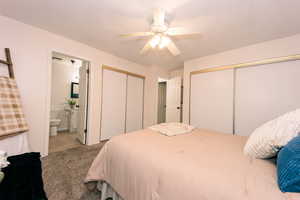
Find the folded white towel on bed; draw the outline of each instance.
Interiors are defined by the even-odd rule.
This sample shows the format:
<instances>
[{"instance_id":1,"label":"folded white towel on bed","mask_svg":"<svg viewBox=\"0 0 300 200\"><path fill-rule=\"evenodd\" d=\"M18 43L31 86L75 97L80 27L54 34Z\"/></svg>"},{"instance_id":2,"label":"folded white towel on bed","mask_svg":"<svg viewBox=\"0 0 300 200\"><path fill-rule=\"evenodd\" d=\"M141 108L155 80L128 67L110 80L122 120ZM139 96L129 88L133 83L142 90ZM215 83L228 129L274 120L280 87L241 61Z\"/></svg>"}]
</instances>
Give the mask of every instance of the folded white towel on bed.
<instances>
[{"instance_id":1,"label":"folded white towel on bed","mask_svg":"<svg viewBox=\"0 0 300 200\"><path fill-rule=\"evenodd\" d=\"M150 130L156 131L164 135L169 136L174 136L183 134L191 132L194 128L194 127L187 124L174 122L172 123L163 123L159 124L149 127Z\"/></svg>"}]
</instances>

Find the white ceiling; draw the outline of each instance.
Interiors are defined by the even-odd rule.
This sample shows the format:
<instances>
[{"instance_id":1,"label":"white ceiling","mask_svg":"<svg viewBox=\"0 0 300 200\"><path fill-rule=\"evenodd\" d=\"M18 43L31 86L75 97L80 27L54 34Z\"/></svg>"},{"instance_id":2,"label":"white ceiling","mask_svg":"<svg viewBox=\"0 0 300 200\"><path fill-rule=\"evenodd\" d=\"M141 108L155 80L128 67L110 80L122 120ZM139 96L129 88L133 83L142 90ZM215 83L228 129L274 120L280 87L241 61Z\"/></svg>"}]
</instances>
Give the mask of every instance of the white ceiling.
<instances>
[{"instance_id":1,"label":"white ceiling","mask_svg":"<svg viewBox=\"0 0 300 200\"><path fill-rule=\"evenodd\" d=\"M182 67L185 60L216 53L256 43L292 35L300 33L300 23L299 16L300 0L175 0L55 0L0 0L0 14L13 18L18 20L79 41L99 49L141 64L150 65L158 65L170 69ZM181 56L175 57L171 56L167 50L152 52L142 57L139 53L146 41L145 39L126 39L118 37L118 34L149 30L149 18L153 9L159 7L166 9L170 14L171 26L183 26L194 32L201 32L201 36L194 38L176 38L176 43L182 52Z\"/></svg>"}]
</instances>

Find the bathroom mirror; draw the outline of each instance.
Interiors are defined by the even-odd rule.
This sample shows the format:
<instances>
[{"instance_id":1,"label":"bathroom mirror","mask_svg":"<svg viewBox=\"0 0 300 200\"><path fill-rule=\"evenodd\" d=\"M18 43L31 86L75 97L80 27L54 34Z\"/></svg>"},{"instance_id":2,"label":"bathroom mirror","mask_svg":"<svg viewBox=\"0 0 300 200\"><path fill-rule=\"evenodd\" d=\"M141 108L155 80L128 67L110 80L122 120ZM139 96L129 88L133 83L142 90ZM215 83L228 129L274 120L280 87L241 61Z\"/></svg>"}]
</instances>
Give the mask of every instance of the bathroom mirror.
<instances>
[{"instance_id":1,"label":"bathroom mirror","mask_svg":"<svg viewBox=\"0 0 300 200\"><path fill-rule=\"evenodd\" d=\"M79 98L79 84L75 82L71 82L71 98Z\"/></svg>"}]
</instances>

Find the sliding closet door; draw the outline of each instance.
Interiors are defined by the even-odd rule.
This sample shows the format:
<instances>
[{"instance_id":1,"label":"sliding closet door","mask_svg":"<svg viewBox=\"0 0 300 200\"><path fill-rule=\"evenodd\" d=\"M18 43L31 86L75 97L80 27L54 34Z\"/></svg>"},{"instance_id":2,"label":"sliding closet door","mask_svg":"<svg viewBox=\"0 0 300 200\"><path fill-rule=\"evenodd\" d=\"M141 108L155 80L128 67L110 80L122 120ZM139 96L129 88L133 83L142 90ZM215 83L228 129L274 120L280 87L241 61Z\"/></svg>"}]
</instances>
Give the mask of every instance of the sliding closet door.
<instances>
[{"instance_id":1,"label":"sliding closet door","mask_svg":"<svg viewBox=\"0 0 300 200\"><path fill-rule=\"evenodd\" d=\"M126 94L126 89L127 75L122 73L103 69L102 103L102 107L101 130L101 140L105 140L117 135L121 134L125 132L125 128Z\"/></svg>"},{"instance_id":2,"label":"sliding closet door","mask_svg":"<svg viewBox=\"0 0 300 200\"><path fill-rule=\"evenodd\" d=\"M300 60L296 61L293 61L271 64L260 66L237 69L236 76L236 121L236 133L239 135L250 135L253 130L265 122L270 120L284 113L300 107L299 76L300 78Z\"/></svg>"},{"instance_id":3,"label":"sliding closet door","mask_svg":"<svg viewBox=\"0 0 300 200\"><path fill-rule=\"evenodd\" d=\"M190 121L191 125L201 128L219 131L226 133L233 133L233 92L234 74L233 70L226 70L224 71L220 71L205 73L195 74L191 76L190 105Z\"/></svg>"},{"instance_id":4,"label":"sliding closet door","mask_svg":"<svg viewBox=\"0 0 300 200\"><path fill-rule=\"evenodd\" d=\"M143 128L143 117L144 97L144 79L137 77L128 75L127 86L127 99L126 120L126 132L129 132L138 130Z\"/></svg>"}]
</instances>

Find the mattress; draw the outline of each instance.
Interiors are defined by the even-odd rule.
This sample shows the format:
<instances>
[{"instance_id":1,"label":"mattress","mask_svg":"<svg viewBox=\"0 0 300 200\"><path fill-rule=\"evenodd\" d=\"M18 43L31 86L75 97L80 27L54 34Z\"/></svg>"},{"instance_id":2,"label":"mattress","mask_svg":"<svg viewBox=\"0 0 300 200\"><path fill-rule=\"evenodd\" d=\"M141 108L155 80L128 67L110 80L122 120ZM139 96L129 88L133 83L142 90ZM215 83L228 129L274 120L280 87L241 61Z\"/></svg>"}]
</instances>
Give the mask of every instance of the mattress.
<instances>
[{"instance_id":1,"label":"mattress","mask_svg":"<svg viewBox=\"0 0 300 200\"><path fill-rule=\"evenodd\" d=\"M145 129L121 136L113 137L102 149L94 161L87 175L85 182L102 181L107 182L124 200L196 200L261 200L270 199L274 200L299 199L299 196L293 198L280 192L276 182L276 166L271 161L252 159L246 156L241 152L248 137L236 136L197 129L190 133L171 137L165 136L149 129Z\"/></svg>"}]
</instances>

